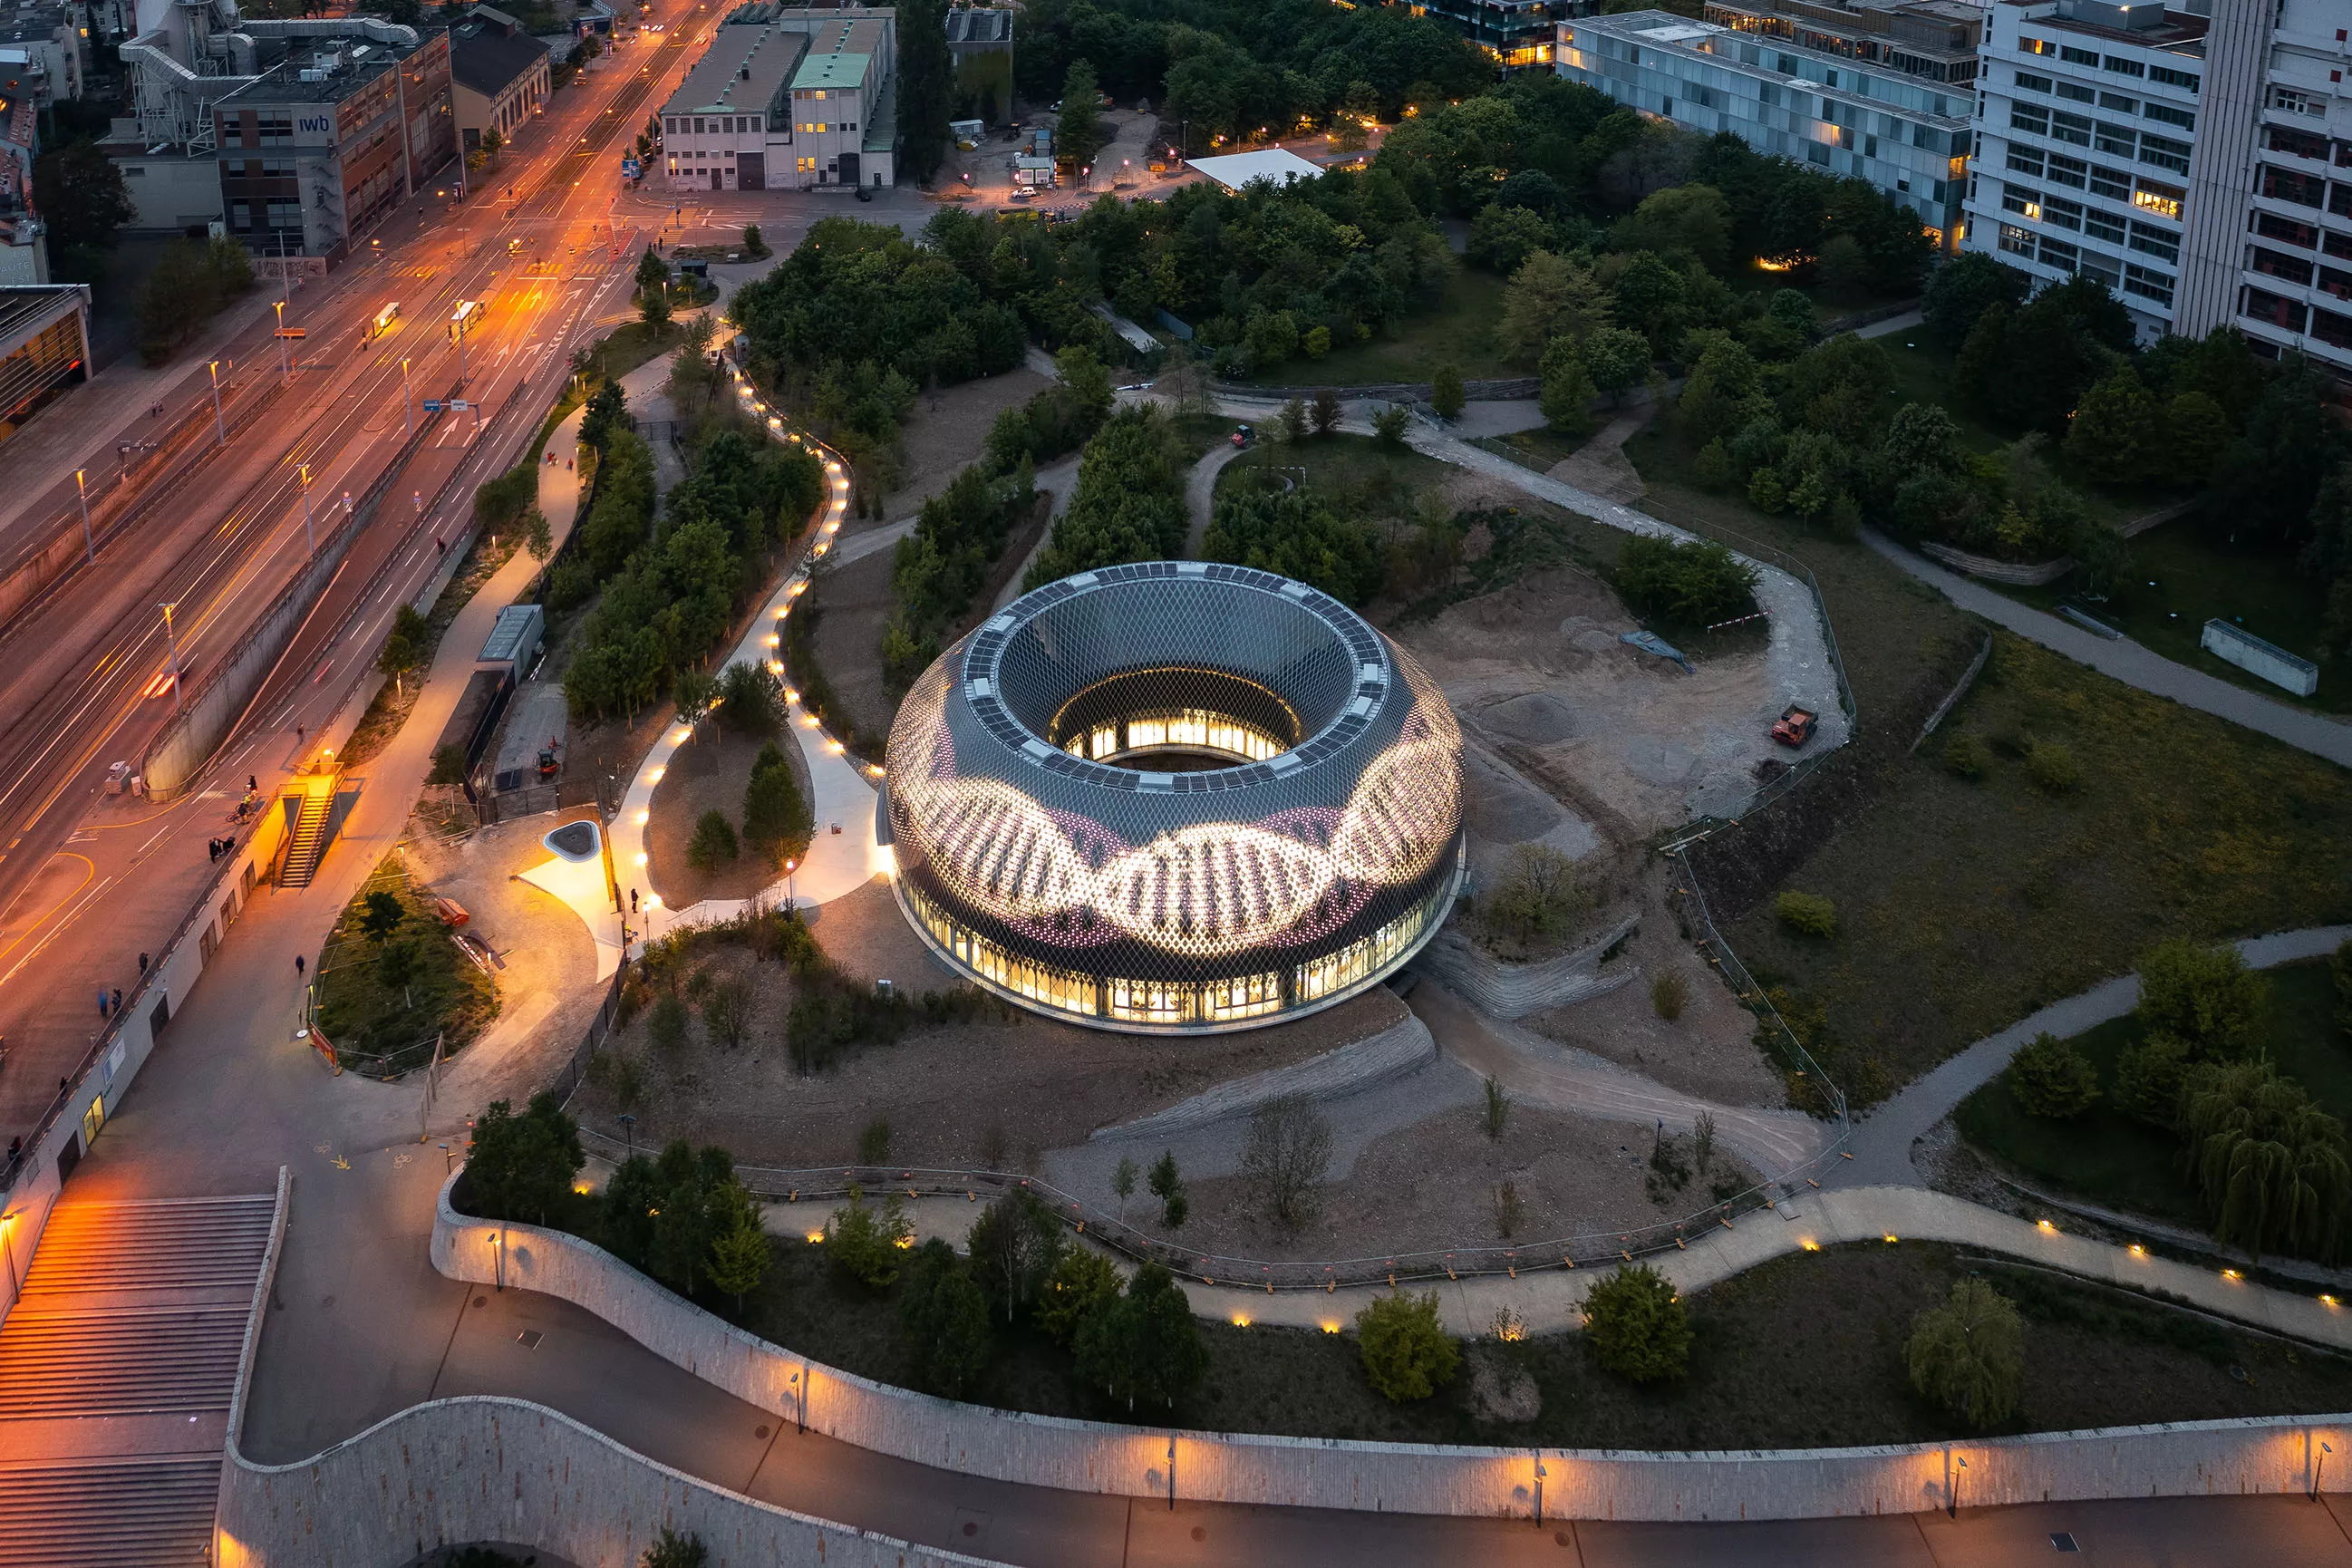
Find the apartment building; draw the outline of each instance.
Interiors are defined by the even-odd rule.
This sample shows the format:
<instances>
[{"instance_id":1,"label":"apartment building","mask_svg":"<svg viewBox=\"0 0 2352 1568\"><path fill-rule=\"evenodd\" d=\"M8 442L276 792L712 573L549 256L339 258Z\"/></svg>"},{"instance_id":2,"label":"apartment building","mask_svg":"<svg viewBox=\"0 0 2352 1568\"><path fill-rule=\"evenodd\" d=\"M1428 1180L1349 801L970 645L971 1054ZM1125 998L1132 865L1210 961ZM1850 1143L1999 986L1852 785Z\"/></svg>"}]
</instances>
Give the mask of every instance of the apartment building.
<instances>
[{"instance_id":1,"label":"apartment building","mask_svg":"<svg viewBox=\"0 0 2352 1568\"><path fill-rule=\"evenodd\" d=\"M2178 298L2177 330L2195 336L2224 324L2235 326L2260 354L2300 352L2352 384L2352 101L2344 80L2352 65L2352 8L2339 0L2215 0L2202 64L2205 126L2191 163L2186 244Z\"/></svg>"},{"instance_id":2,"label":"apartment building","mask_svg":"<svg viewBox=\"0 0 2352 1568\"><path fill-rule=\"evenodd\" d=\"M2180 294L2184 235L2201 116L2206 116L2205 17L2165 9L2154 0L2123 5L2101 0L2000 0L1989 9L1967 244L2019 267L2042 284L2080 272L2100 279L2126 305L2144 341L2172 328Z\"/></svg>"},{"instance_id":3,"label":"apartment building","mask_svg":"<svg viewBox=\"0 0 2352 1568\"><path fill-rule=\"evenodd\" d=\"M1732 132L1759 151L1810 163L1828 174L1863 178L1913 212L1942 247L1953 248L1960 228L1971 145L1970 117L1981 12L1961 0L1908 0L1850 7L1797 0L1713 1L1700 22L1656 10L1577 18L1558 24L1557 72L1636 109L1704 133Z\"/></svg>"},{"instance_id":4,"label":"apartment building","mask_svg":"<svg viewBox=\"0 0 2352 1568\"><path fill-rule=\"evenodd\" d=\"M887 186L895 182L895 10L784 8L764 1L739 8L715 31L711 46L662 110L662 173L671 190L803 189L827 186Z\"/></svg>"},{"instance_id":5,"label":"apartment building","mask_svg":"<svg viewBox=\"0 0 2352 1568\"><path fill-rule=\"evenodd\" d=\"M448 32L430 32L412 45L333 40L302 49L216 101L212 109L223 208L228 232L263 256L305 256L332 264L372 227L454 157L457 146Z\"/></svg>"}]
</instances>

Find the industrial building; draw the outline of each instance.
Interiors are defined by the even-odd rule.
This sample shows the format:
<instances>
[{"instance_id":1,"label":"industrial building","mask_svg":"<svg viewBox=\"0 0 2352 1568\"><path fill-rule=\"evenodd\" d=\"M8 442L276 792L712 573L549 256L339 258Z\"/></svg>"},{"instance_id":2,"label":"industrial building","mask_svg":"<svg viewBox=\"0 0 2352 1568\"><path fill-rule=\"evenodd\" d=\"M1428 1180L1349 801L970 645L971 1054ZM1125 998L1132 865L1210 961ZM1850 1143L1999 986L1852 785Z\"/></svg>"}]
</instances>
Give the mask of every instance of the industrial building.
<instances>
[{"instance_id":1,"label":"industrial building","mask_svg":"<svg viewBox=\"0 0 2352 1568\"><path fill-rule=\"evenodd\" d=\"M901 912L944 964L1018 1005L1073 1023L1129 1032L1192 1034L1260 1026L1333 1005L1378 983L1411 959L1450 914L1465 873L1460 730L1444 694L1409 656L1339 602L1292 579L1227 564L1157 562L1097 569L1027 594L943 654L911 688L892 728L879 826L892 844Z\"/></svg>"},{"instance_id":2,"label":"industrial building","mask_svg":"<svg viewBox=\"0 0 2352 1568\"><path fill-rule=\"evenodd\" d=\"M91 291L82 284L0 286L0 443L5 443L32 415L54 397L89 377L89 321Z\"/></svg>"},{"instance_id":3,"label":"industrial building","mask_svg":"<svg viewBox=\"0 0 2352 1568\"><path fill-rule=\"evenodd\" d=\"M709 47L662 109L662 174L671 190L803 189L835 185L884 187L895 183L896 11L886 9L790 10L764 1L738 8L715 32Z\"/></svg>"},{"instance_id":4,"label":"industrial building","mask_svg":"<svg viewBox=\"0 0 2352 1568\"><path fill-rule=\"evenodd\" d=\"M480 147L485 132L495 131L501 143L510 142L524 121L545 107L551 90L551 52L546 42L529 34L516 18L488 5L477 5L468 16L451 25L449 47L456 118L464 150L469 153Z\"/></svg>"}]
</instances>

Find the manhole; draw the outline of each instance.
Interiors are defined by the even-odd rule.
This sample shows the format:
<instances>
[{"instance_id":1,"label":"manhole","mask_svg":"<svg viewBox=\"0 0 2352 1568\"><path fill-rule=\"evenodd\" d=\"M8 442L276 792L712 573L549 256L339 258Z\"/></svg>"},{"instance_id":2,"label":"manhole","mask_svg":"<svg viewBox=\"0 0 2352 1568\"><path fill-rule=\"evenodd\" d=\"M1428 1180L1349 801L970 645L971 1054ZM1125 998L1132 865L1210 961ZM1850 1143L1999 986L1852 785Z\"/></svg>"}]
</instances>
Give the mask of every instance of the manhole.
<instances>
[{"instance_id":1,"label":"manhole","mask_svg":"<svg viewBox=\"0 0 2352 1568\"><path fill-rule=\"evenodd\" d=\"M755 1428L755 1437L765 1440L770 1435L770 1427L763 1425Z\"/></svg>"},{"instance_id":2,"label":"manhole","mask_svg":"<svg viewBox=\"0 0 2352 1568\"><path fill-rule=\"evenodd\" d=\"M976 1536L980 1528L976 1521L967 1521L962 1525L961 1532L966 1538Z\"/></svg>"},{"instance_id":3,"label":"manhole","mask_svg":"<svg viewBox=\"0 0 2352 1568\"><path fill-rule=\"evenodd\" d=\"M541 1331L534 1330L525 1330L517 1335L519 1342L527 1350L535 1350L541 1342L543 1336Z\"/></svg>"},{"instance_id":4,"label":"manhole","mask_svg":"<svg viewBox=\"0 0 2352 1568\"><path fill-rule=\"evenodd\" d=\"M1204 1527L1195 1524L1191 1531L1191 1539L1196 1542L1204 1541L1207 1533Z\"/></svg>"},{"instance_id":5,"label":"manhole","mask_svg":"<svg viewBox=\"0 0 2352 1568\"><path fill-rule=\"evenodd\" d=\"M1554 1531L1555 1544L1566 1548L1571 1544L1571 1538L1570 1532L1564 1530Z\"/></svg>"},{"instance_id":6,"label":"manhole","mask_svg":"<svg viewBox=\"0 0 2352 1568\"><path fill-rule=\"evenodd\" d=\"M2249 1373L2242 1364L2231 1363L2225 1369L2228 1375L2234 1381L2243 1384L2250 1384L2252 1380Z\"/></svg>"},{"instance_id":7,"label":"manhole","mask_svg":"<svg viewBox=\"0 0 2352 1568\"><path fill-rule=\"evenodd\" d=\"M2050 1538L2053 1550L2060 1552L2075 1553L2081 1550L2072 1532L2051 1532Z\"/></svg>"},{"instance_id":8,"label":"manhole","mask_svg":"<svg viewBox=\"0 0 2352 1568\"><path fill-rule=\"evenodd\" d=\"M487 1306L488 1299L485 1296L478 1295L473 1300L473 1305L477 1308L482 1308Z\"/></svg>"}]
</instances>

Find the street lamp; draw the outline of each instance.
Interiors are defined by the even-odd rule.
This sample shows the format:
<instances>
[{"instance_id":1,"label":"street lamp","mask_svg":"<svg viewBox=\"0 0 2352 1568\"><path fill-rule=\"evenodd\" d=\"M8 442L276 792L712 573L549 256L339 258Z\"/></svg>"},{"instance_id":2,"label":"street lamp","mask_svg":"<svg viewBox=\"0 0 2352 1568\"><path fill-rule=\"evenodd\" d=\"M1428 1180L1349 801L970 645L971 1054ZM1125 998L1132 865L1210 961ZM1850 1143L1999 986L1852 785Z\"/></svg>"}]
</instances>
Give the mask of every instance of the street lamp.
<instances>
[{"instance_id":1,"label":"street lamp","mask_svg":"<svg viewBox=\"0 0 2352 1568\"><path fill-rule=\"evenodd\" d=\"M629 1157L634 1158L634 1127L638 1118L633 1113L623 1112L616 1119L624 1126Z\"/></svg>"},{"instance_id":2,"label":"street lamp","mask_svg":"<svg viewBox=\"0 0 2352 1568\"><path fill-rule=\"evenodd\" d=\"M225 426L220 398L218 377L219 360L209 361L208 368L211 374L212 395L215 408L216 432L220 444L225 447L226 443Z\"/></svg>"},{"instance_id":3,"label":"street lamp","mask_svg":"<svg viewBox=\"0 0 2352 1568\"><path fill-rule=\"evenodd\" d=\"M2322 1440L2318 1446L2320 1451L2315 1461L2314 1475L2311 1495L2312 1500L2318 1501L2326 1456L2332 1455L2332 1446Z\"/></svg>"},{"instance_id":4,"label":"street lamp","mask_svg":"<svg viewBox=\"0 0 2352 1568\"><path fill-rule=\"evenodd\" d=\"M796 859L788 858L786 865L788 886L788 904L796 909L796 893L794 889L794 875L797 864Z\"/></svg>"},{"instance_id":5,"label":"street lamp","mask_svg":"<svg viewBox=\"0 0 2352 1568\"><path fill-rule=\"evenodd\" d=\"M166 627L170 678L174 698L175 713L183 710L180 672L176 656L176 644L172 617L176 605L173 601L161 604Z\"/></svg>"},{"instance_id":6,"label":"street lamp","mask_svg":"<svg viewBox=\"0 0 2352 1568\"><path fill-rule=\"evenodd\" d=\"M307 465L299 465L299 469L306 527L306 537L310 554L315 555L315 537L310 495L310 486Z\"/></svg>"},{"instance_id":7,"label":"street lamp","mask_svg":"<svg viewBox=\"0 0 2352 1568\"><path fill-rule=\"evenodd\" d=\"M290 369L289 364L283 318L285 300L273 302L277 315L277 337L280 351L282 384L290 380Z\"/></svg>"},{"instance_id":8,"label":"street lamp","mask_svg":"<svg viewBox=\"0 0 2352 1568\"><path fill-rule=\"evenodd\" d=\"M415 413L413 401L410 395L409 373L410 360L404 356L400 362L403 379L404 412L406 424L407 439L413 441L415 434Z\"/></svg>"},{"instance_id":9,"label":"street lamp","mask_svg":"<svg viewBox=\"0 0 2352 1568\"><path fill-rule=\"evenodd\" d=\"M85 532L86 563L94 563L94 542L88 512L85 477L86 470L78 468L76 472L78 493Z\"/></svg>"},{"instance_id":10,"label":"street lamp","mask_svg":"<svg viewBox=\"0 0 2352 1568\"><path fill-rule=\"evenodd\" d=\"M1957 1468L1952 1479L1951 1494L1948 1501L1948 1517L1956 1519L1960 1483L1969 1466L1965 1457L1956 1457Z\"/></svg>"}]
</instances>

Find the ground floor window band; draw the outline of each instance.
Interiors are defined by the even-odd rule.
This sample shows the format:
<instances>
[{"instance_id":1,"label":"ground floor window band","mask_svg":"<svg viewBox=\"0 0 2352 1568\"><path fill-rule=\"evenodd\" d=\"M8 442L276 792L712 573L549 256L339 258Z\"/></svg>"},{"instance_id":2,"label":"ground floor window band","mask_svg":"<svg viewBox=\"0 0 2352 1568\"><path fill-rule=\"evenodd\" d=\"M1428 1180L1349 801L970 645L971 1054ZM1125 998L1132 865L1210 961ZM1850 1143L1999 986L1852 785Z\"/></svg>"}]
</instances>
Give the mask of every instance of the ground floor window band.
<instances>
[{"instance_id":1,"label":"ground floor window band","mask_svg":"<svg viewBox=\"0 0 2352 1568\"><path fill-rule=\"evenodd\" d=\"M1285 969L1202 982L1100 977L1022 957L966 928L909 879L900 878L899 889L910 912L952 962L983 981L1048 1008L1076 1016L1160 1026L1212 1026L1266 1017L1330 998L1373 976L1410 950L1449 911L1454 895L1451 878L1419 903L1369 935L1338 951Z\"/></svg>"}]
</instances>

